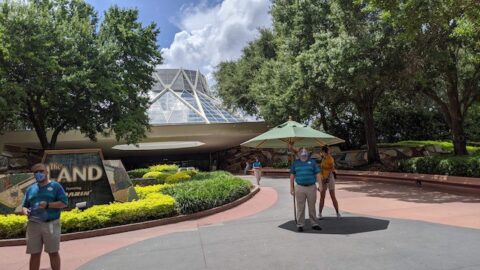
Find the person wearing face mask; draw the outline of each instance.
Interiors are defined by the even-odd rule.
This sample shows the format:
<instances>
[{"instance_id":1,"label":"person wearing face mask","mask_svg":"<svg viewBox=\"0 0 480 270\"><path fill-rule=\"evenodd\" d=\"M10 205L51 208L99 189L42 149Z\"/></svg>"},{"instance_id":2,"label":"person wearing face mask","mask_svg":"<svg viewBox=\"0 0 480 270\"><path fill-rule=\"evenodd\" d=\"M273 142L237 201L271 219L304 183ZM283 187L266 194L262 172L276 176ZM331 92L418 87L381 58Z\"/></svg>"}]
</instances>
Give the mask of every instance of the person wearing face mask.
<instances>
[{"instance_id":1,"label":"person wearing face mask","mask_svg":"<svg viewBox=\"0 0 480 270\"><path fill-rule=\"evenodd\" d=\"M61 228L60 221L60 215L61 209L65 208L68 204L68 199L64 190L60 184L54 181L50 181L47 174L46 165L39 163L32 166L32 171L37 182L29 187L25 194L22 205L24 214L28 216L27 231L26 235L27 243L27 254L30 254L30 270L38 270L40 266L41 253L43 248L49 254L51 270L60 270L60 257L59 253Z\"/></svg>"},{"instance_id":2,"label":"person wearing face mask","mask_svg":"<svg viewBox=\"0 0 480 270\"><path fill-rule=\"evenodd\" d=\"M316 183L320 186L321 183L320 170L316 162L309 158L309 152L303 147L298 153L299 158L294 161L291 167L290 174L290 193L295 196L296 201L297 217L296 215L297 223L297 230L302 233L305 222L305 204L307 201L310 221L313 230L321 230L316 217L316 212L315 208L317 195L317 189Z\"/></svg>"},{"instance_id":3,"label":"person wearing face mask","mask_svg":"<svg viewBox=\"0 0 480 270\"><path fill-rule=\"evenodd\" d=\"M258 158L259 157L255 157L252 165L257 183L258 187L260 184L261 176L262 174L262 170L261 172L262 165Z\"/></svg>"}]
</instances>

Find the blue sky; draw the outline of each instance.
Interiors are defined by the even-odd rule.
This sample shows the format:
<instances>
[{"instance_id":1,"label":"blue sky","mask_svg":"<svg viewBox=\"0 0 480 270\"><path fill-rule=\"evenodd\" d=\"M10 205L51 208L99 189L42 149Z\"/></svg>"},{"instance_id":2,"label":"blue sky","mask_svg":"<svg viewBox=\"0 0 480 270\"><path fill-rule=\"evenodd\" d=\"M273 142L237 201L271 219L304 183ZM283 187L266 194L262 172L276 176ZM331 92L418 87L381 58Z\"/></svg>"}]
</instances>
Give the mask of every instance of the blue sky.
<instances>
[{"instance_id":1,"label":"blue sky","mask_svg":"<svg viewBox=\"0 0 480 270\"><path fill-rule=\"evenodd\" d=\"M89 3L94 6L99 15L102 17L105 10L112 5L117 5L126 8L138 8L141 22L145 25L155 21L161 32L158 38L158 44L163 48L170 46L176 33L180 31L177 23L181 18L181 10L193 6L200 5L213 6L223 1L221 0L210 0L206 1L196 0L197 1L189 0L85 0Z\"/></svg>"},{"instance_id":2,"label":"blue sky","mask_svg":"<svg viewBox=\"0 0 480 270\"><path fill-rule=\"evenodd\" d=\"M162 67L173 68L199 69L207 78L210 84L214 84L213 73L220 62L228 60L235 60L241 55L241 51L247 44L258 36L258 28L266 28L271 26L271 18L269 13L270 5L270 0L85 0L95 7L101 18L110 5L117 5L121 7L136 7L139 11L139 18L142 23L147 24L155 22L161 31L157 41L162 50L164 61Z\"/></svg>"}]
</instances>

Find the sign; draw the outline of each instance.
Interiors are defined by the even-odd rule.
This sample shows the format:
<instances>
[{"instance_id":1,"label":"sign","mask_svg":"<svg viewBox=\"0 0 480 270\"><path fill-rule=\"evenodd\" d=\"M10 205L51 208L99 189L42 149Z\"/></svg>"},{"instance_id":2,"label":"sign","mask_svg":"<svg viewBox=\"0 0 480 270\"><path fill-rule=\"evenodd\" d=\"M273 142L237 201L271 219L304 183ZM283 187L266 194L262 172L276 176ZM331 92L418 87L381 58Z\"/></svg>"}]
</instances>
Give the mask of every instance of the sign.
<instances>
[{"instance_id":1,"label":"sign","mask_svg":"<svg viewBox=\"0 0 480 270\"><path fill-rule=\"evenodd\" d=\"M99 204L107 204L114 201L114 197L103 164L103 156L100 149L87 149L85 150L49 150L45 151L43 161L47 166L50 179L57 181L62 185L66 192L69 200L68 208L75 208L76 203L82 202L86 202L88 206Z\"/></svg>"}]
</instances>

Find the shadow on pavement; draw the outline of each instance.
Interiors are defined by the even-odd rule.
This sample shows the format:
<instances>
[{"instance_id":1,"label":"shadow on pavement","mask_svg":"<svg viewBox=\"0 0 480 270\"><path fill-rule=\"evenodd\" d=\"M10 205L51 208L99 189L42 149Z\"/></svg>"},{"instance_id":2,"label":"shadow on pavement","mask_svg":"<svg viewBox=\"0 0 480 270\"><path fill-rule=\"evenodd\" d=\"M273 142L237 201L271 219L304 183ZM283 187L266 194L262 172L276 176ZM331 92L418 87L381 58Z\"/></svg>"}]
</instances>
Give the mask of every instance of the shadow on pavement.
<instances>
[{"instance_id":1,"label":"shadow on pavement","mask_svg":"<svg viewBox=\"0 0 480 270\"><path fill-rule=\"evenodd\" d=\"M322 228L321 231L312 230L307 220L304 229L305 229L303 233L326 234L342 234L346 235L360 233L383 230L387 229L389 224L388 220L364 217L344 217L340 219L334 217L330 218L326 218L322 219L319 223ZM296 222L292 220L280 225L279 228L297 232Z\"/></svg>"}]
</instances>

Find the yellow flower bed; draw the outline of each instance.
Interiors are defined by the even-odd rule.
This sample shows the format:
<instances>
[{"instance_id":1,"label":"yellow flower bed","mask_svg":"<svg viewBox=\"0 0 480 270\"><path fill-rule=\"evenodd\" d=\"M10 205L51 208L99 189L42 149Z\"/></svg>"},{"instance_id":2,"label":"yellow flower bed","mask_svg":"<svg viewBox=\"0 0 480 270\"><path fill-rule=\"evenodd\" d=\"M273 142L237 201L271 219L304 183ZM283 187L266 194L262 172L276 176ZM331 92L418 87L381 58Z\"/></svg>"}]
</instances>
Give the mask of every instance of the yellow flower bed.
<instances>
[{"instance_id":1,"label":"yellow flower bed","mask_svg":"<svg viewBox=\"0 0 480 270\"><path fill-rule=\"evenodd\" d=\"M83 211L76 209L69 211L62 212L61 216L62 228L62 232L71 232L89 230L130 223L155 219L175 215L175 200L172 196L165 195L152 191L144 191L140 200L130 202L122 203L117 202L106 205L97 205L89 208ZM8 238L25 237L25 232L27 219L26 216L12 214L8 215L0 215L0 239ZM157 191L162 188L157 187Z\"/></svg>"}]
</instances>

